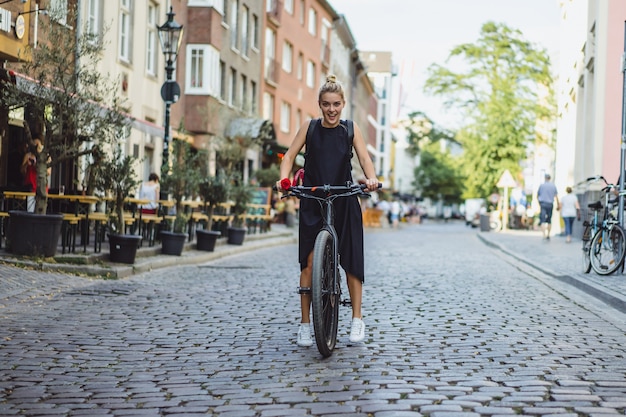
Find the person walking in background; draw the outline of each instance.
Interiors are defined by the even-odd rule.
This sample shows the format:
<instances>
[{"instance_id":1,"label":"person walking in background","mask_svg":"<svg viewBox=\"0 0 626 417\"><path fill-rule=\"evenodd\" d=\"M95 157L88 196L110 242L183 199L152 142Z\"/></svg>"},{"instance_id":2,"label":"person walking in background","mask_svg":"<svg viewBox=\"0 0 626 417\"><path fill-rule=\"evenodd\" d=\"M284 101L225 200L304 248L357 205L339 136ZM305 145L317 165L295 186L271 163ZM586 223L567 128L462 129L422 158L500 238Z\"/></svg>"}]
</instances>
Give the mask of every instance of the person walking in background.
<instances>
[{"instance_id":1,"label":"person walking in background","mask_svg":"<svg viewBox=\"0 0 626 417\"><path fill-rule=\"evenodd\" d=\"M561 198L561 215L564 221L565 227L566 242L568 243L571 242L572 231L573 229L574 219L576 218L580 221L580 206L576 195L572 193L572 188L568 186L566 189L566 195Z\"/></svg>"},{"instance_id":2,"label":"person walking in background","mask_svg":"<svg viewBox=\"0 0 626 417\"><path fill-rule=\"evenodd\" d=\"M155 173L151 173L149 176L148 182L144 182L141 186L139 192L139 199L146 200L150 200L150 203L146 204L140 206L142 214L156 214L158 206L158 202L160 194L159 176Z\"/></svg>"},{"instance_id":3,"label":"person walking in background","mask_svg":"<svg viewBox=\"0 0 626 417\"><path fill-rule=\"evenodd\" d=\"M555 185L551 181L551 177L549 174L545 174L545 182L539 186L537 194L537 200L540 206L540 225L542 229L544 239L549 241L551 230L551 222L554 203L556 203L556 210L560 209L558 196L558 192Z\"/></svg>"},{"instance_id":4,"label":"person walking in background","mask_svg":"<svg viewBox=\"0 0 626 417\"><path fill-rule=\"evenodd\" d=\"M353 148L365 175L365 183L369 191L377 190L378 180L361 131L354 122L354 138L350 138L347 128L341 122L340 117L346 102L343 88L334 75L328 75L325 82L319 90L318 104L322 114L321 120L309 120L302 125L284 156L280 166L281 180L276 183L277 190L286 190L282 183L290 183L289 176L292 171L294 162L301 149L306 145L303 185L308 186L327 184L335 185L353 181L351 173L351 159ZM364 259L362 210L357 196L335 200L335 219L339 243L340 263L347 276L347 283L352 306L352 320L349 340L353 343L362 342L365 338L365 325L362 319L361 305L364 276ZM310 288L312 277L312 262L313 250L316 237L323 224L323 217L320 206L317 201L305 198L300 201L299 220L299 239L300 287ZM310 314L311 294L301 294L301 320L297 336L297 345L310 347L313 343L310 327ZM307 130L314 123L310 137L307 138Z\"/></svg>"}]
</instances>

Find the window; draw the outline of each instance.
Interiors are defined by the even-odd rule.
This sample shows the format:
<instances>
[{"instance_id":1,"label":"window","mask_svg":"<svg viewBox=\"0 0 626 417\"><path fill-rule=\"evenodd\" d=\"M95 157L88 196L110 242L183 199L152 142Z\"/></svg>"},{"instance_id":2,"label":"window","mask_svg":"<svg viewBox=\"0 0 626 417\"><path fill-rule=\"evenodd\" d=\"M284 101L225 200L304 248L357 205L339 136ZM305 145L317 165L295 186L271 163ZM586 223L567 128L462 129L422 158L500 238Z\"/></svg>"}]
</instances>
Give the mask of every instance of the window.
<instances>
[{"instance_id":1,"label":"window","mask_svg":"<svg viewBox=\"0 0 626 417\"><path fill-rule=\"evenodd\" d=\"M315 64L311 61L310 60L306 62L308 63L307 64L306 85L311 88L315 88Z\"/></svg>"},{"instance_id":2,"label":"window","mask_svg":"<svg viewBox=\"0 0 626 417\"><path fill-rule=\"evenodd\" d=\"M294 11L294 0L284 0L284 10L291 15L293 15Z\"/></svg>"},{"instance_id":3,"label":"window","mask_svg":"<svg viewBox=\"0 0 626 417\"><path fill-rule=\"evenodd\" d=\"M94 37L93 42L98 41L100 37L102 28L102 0L89 0L87 7L87 21L86 30L89 35L93 35Z\"/></svg>"},{"instance_id":4,"label":"window","mask_svg":"<svg viewBox=\"0 0 626 417\"><path fill-rule=\"evenodd\" d=\"M259 23L259 19L257 15L253 14L252 22L253 26L251 35L252 37L251 46L257 50L259 49L259 33L260 28Z\"/></svg>"},{"instance_id":5,"label":"window","mask_svg":"<svg viewBox=\"0 0 626 417\"><path fill-rule=\"evenodd\" d=\"M240 108L245 111L247 112L249 107L248 105L247 88L247 78L245 75L241 75L241 93L239 102L240 104Z\"/></svg>"},{"instance_id":6,"label":"window","mask_svg":"<svg viewBox=\"0 0 626 417\"><path fill-rule=\"evenodd\" d=\"M289 133L290 131L290 124L291 106L290 104L286 102L282 102L281 109L281 114L280 127L282 132Z\"/></svg>"},{"instance_id":7,"label":"window","mask_svg":"<svg viewBox=\"0 0 626 417\"><path fill-rule=\"evenodd\" d=\"M249 37L248 28L249 8L244 4L241 19L241 51L243 56L247 57L249 54Z\"/></svg>"},{"instance_id":8,"label":"window","mask_svg":"<svg viewBox=\"0 0 626 417\"><path fill-rule=\"evenodd\" d=\"M313 8L309 8L309 13L308 30L311 35L316 36L317 34L317 13Z\"/></svg>"},{"instance_id":9,"label":"window","mask_svg":"<svg viewBox=\"0 0 626 417\"><path fill-rule=\"evenodd\" d=\"M274 102L274 97L271 93L265 92L263 96L263 118L267 120L273 121L273 117L274 111L273 112Z\"/></svg>"},{"instance_id":10,"label":"window","mask_svg":"<svg viewBox=\"0 0 626 417\"><path fill-rule=\"evenodd\" d=\"M132 28L132 12L131 8L132 4L132 0L121 0L119 27L119 57L123 62L131 63Z\"/></svg>"},{"instance_id":11,"label":"window","mask_svg":"<svg viewBox=\"0 0 626 417\"><path fill-rule=\"evenodd\" d=\"M68 0L50 0L49 8L48 13L51 18L59 23L64 25L67 24L68 4Z\"/></svg>"},{"instance_id":12,"label":"window","mask_svg":"<svg viewBox=\"0 0 626 417\"><path fill-rule=\"evenodd\" d=\"M296 117L295 126L297 130L303 123L302 116L302 112L299 108L296 113Z\"/></svg>"},{"instance_id":13,"label":"window","mask_svg":"<svg viewBox=\"0 0 626 417\"><path fill-rule=\"evenodd\" d=\"M285 72L290 73L292 72L293 50L293 48L292 44L287 41L285 41L283 45L282 67Z\"/></svg>"},{"instance_id":14,"label":"window","mask_svg":"<svg viewBox=\"0 0 626 417\"><path fill-rule=\"evenodd\" d=\"M300 14L299 12L300 23L303 27L305 23L305 11L306 9L305 4L305 0L300 0L300 4L299 8Z\"/></svg>"},{"instance_id":15,"label":"window","mask_svg":"<svg viewBox=\"0 0 626 417\"><path fill-rule=\"evenodd\" d=\"M238 31L239 15L238 11L239 7L239 0L232 0L231 6L230 21L231 46L231 48L236 49L238 48Z\"/></svg>"},{"instance_id":16,"label":"window","mask_svg":"<svg viewBox=\"0 0 626 417\"><path fill-rule=\"evenodd\" d=\"M276 44L275 46L276 38L276 34L271 28L266 28L265 51L265 79L272 81L277 81L277 73L275 56Z\"/></svg>"},{"instance_id":17,"label":"window","mask_svg":"<svg viewBox=\"0 0 626 417\"><path fill-rule=\"evenodd\" d=\"M157 6L152 3L148 5L147 28L146 60L146 72L150 75L156 75L157 59L159 46L158 45L157 20L158 10Z\"/></svg>"},{"instance_id":18,"label":"window","mask_svg":"<svg viewBox=\"0 0 626 417\"><path fill-rule=\"evenodd\" d=\"M221 93L220 78L219 50L210 45L187 44L186 49L186 63L185 68L186 74L185 79L186 83L184 91L188 94L211 95L216 96Z\"/></svg>"},{"instance_id":19,"label":"window","mask_svg":"<svg viewBox=\"0 0 626 417\"><path fill-rule=\"evenodd\" d=\"M250 94L251 112L252 114L256 114L258 110L258 104L257 102L258 98L258 94L257 85L255 81L251 81L250 88Z\"/></svg>"},{"instance_id":20,"label":"window","mask_svg":"<svg viewBox=\"0 0 626 417\"><path fill-rule=\"evenodd\" d=\"M220 89L220 98L225 101L226 99L227 92L226 69L226 65L224 61L220 61L219 66Z\"/></svg>"},{"instance_id":21,"label":"window","mask_svg":"<svg viewBox=\"0 0 626 417\"><path fill-rule=\"evenodd\" d=\"M223 16L222 20L223 24L228 25L229 20L229 7L228 9L229 4L229 0L223 0Z\"/></svg>"},{"instance_id":22,"label":"window","mask_svg":"<svg viewBox=\"0 0 626 417\"><path fill-rule=\"evenodd\" d=\"M229 104L231 106L235 106L237 103L237 73L235 69L231 67L230 72L230 79L231 83L230 87Z\"/></svg>"},{"instance_id":23,"label":"window","mask_svg":"<svg viewBox=\"0 0 626 417\"><path fill-rule=\"evenodd\" d=\"M299 53L297 63L297 78L298 80L302 80L303 78L303 72L304 58L302 53Z\"/></svg>"}]
</instances>

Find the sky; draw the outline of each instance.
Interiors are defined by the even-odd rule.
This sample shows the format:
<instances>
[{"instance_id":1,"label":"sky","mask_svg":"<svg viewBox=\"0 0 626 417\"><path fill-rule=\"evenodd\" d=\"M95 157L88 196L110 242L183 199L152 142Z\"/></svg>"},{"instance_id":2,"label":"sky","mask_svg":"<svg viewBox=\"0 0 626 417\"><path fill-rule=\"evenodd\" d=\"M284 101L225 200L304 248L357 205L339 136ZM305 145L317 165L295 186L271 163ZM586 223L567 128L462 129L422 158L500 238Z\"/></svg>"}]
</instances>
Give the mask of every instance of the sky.
<instances>
[{"instance_id":1,"label":"sky","mask_svg":"<svg viewBox=\"0 0 626 417\"><path fill-rule=\"evenodd\" d=\"M399 77L403 82L403 95L394 90L394 118L415 111L422 111L442 127L453 128L460 122L454 118L454 111L444 110L440 99L427 96L422 92L427 67L434 63L443 65L452 48L463 43L473 43L479 38L481 26L488 21L503 23L510 27L521 31L523 38L546 49L551 56L554 65L558 64L560 10L557 0L328 0L336 12L345 16L360 51L391 51L393 61L399 71Z\"/></svg>"}]
</instances>

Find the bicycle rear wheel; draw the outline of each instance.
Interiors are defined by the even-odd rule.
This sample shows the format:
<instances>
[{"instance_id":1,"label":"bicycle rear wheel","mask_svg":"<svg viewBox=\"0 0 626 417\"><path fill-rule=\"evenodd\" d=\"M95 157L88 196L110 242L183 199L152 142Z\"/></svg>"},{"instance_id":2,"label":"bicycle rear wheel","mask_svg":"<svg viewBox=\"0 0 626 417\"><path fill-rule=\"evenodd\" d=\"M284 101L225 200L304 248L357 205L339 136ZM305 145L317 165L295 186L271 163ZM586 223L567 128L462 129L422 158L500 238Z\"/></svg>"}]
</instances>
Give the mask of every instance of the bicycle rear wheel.
<instances>
[{"instance_id":1,"label":"bicycle rear wheel","mask_svg":"<svg viewBox=\"0 0 626 417\"><path fill-rule=\"evenodd\" d=\"M334 261L334 249L332 235L326 230L321 230L316 238L313 254L312 269L312 284L311 288L314 331L317 346L320 353L324 358L331 355L336 343L337 337L340 293L337 287L340 283L334 279L337 268Z\"/></svg>"},{"instance_id":2,"label":"bicycle rear wheel","mask_svg":"<svg viewBox=\"0 0 626 417\"><path fill-rule=\"evenodd\" d=\"M614 225L609 229L602 228L596 233L591 243L590 254L592 268L598 275L608 275L613 273L621 266L624 259L626 248L626 236L623 229L617 225Z\"/></svg>"},{"instance_id":3,"label":"bicycle rear wheel","mask_svg":"<svg viewBox=\"0 0 626 417\"><path fill-rule=\"evenodd\" d=\"M591 263L590 252L592 237L593 239L592 233L592 229L591 225L587 222L585 222L585 228L583 232L582 239L582 249L583 253L582 260L582 269L583 273L589 273L592 268Z\"/></svg>"}]
</instances>

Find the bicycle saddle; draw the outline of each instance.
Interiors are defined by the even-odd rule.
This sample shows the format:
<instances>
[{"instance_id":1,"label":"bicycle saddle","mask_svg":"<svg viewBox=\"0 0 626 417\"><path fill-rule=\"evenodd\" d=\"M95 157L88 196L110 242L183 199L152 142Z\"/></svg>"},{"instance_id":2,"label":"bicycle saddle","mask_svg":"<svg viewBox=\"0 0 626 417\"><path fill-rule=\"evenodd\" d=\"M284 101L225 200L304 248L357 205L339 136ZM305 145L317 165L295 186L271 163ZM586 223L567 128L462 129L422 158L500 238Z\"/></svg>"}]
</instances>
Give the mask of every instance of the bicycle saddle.
<instances>
[{"instance_id":1,"label":"bicycle saddle","mask_svg":"<svg viewBox=\"0 0 626 417\"><path fill-rule=\"evenodd\" d=\"M593 203L589 203L588 206L590 209L597 210L601 210L603 207L601 202L599 201L597 201Z\"/></svg>"}]
</instances>

